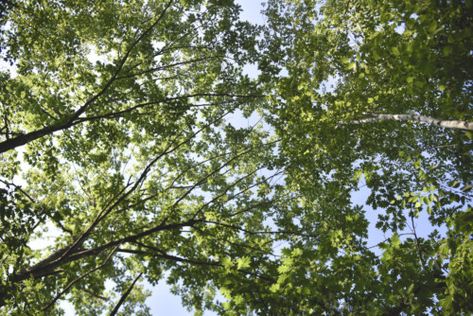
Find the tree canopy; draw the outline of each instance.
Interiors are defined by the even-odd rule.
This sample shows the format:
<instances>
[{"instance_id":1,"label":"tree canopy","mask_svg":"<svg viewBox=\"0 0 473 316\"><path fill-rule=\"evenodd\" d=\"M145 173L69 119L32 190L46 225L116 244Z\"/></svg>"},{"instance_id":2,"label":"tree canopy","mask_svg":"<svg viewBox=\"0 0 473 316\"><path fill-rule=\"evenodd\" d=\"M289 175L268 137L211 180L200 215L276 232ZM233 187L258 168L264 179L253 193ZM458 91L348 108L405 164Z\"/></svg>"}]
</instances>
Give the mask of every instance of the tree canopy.
<instances>
[{"instance_id":1,"label":"tree canopy","mask_svg":"<svg viewBox=\"0 0 473 316\"><path fill-rule=\"evenodd\" d=\"M151 315L146 299L150 294L148 285L166 281L196 315L211 309L219 314L298 315L473 314L473 1L401 1L269 0L264 9L265 25L254 25L240 18L240 6L232 0L104 1L61 0L45 1L13 0L0 3L0 118L0 315L63 315L61 300L70 302L78 315ZM245 67L257 64L258 75L248 76ZM385 237L373 243L374 231Z\"/></svg>"}]
</instances>

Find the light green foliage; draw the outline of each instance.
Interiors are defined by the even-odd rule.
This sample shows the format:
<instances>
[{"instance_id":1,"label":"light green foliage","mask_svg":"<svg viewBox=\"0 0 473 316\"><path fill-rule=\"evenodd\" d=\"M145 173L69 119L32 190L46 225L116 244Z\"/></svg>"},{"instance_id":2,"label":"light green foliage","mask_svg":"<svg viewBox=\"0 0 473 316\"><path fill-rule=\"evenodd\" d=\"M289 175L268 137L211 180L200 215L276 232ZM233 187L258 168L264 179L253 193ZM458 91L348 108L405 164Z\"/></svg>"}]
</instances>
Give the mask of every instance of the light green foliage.
<instances>
[{"instance_id":1,"label":"light green foliage","mask_svg":"<svg viewBox=\"0 0 473 316\"><path fill-rule=\"evenodd\" d=\"M151 294L145 285L166 281L185 306L199 315L207 308L223 315L308 315L465 314L472 312L472 140L471 133L408 121L374 121L374 114L409 114L472 122L472 1L269 1L265 8L268 23L261 28L241 21L235 1L129 1L19 0L0 4L0 57L12 66L0 72L0 315L63 314L59 302L67 299L79 315L97 315L118 309L118 315L150 315L145 299ZM374 225L387 239L374 245L368 237L370 212L378 213ZM261 73L255 80L242 73L246 63L257 63ZM415 228L425 216L435 231L422 237ZM366 201L352 200L358 190L367 194Z\"/></svg>"},{"instance_id":2,"label":"light green foliage","mask_svg":"<svg viewBox=\"0 0 473 316\"><path fill-rule=\"evenodd\" d=\"M404 114L423 115L440 119L472 121L472 81L473 77L472 36L473 27L472 2L398 1L269 1L266 12L269 19L266 38L262 44L265 53L261 58L262 81L267 90L268 98L274 105L268 112L276 132L281 138L281 152L287 165L286 188L300 192L310 201L311 213L302 217L316 227L318 237L314 244L304 243L314 260L328 259L321 265L326 269L311 278L309 264L301 262L305 267L301 272L289 271L284 263L284 276L296 274L299 278L295 284L309 283L325 274L333 279L323 284L338 285L327 292L336 296L330 306L315 302L306 306L320 306L319 313L330 310L334 313L351 314L410 314L471 312L470 299L471 280L468 252L472 231L468 228L463 238L455 238L452 220L471 207L473 199L469 189L472 182L472 144L468 132L451 130L414 122L366 120L376 114ZM366 212L378 212L377 229L392 237L377 245L366 244ZM419 235L415 227L421 222L420 217L429 217L430 223L421 223L436 229L448 227L447 237L434 231L428 237ZM351 197L358 189L370 195L365 201L355 201L361 206L353 205ZM363 271L363 278L343 276L350 267ZM330 303L330 294L318 295L323 303ZM272 290L288 295L278 283ZM300 311L312 313L310 309L301 305ZM334 269L339 263L344 269L342 273ZM307 211L309 205L306 201L300 206ZM363 300L365 295L371 298L370 304Z\"/></svg>"}]
</instances>

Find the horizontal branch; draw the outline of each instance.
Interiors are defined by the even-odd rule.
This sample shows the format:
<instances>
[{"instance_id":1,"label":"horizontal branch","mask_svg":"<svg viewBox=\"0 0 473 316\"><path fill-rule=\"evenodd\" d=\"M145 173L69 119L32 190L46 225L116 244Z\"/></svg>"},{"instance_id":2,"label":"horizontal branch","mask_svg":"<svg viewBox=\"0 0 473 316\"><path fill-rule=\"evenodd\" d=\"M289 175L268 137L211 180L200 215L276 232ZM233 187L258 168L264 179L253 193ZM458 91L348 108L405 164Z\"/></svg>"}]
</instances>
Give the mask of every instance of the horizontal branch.
<instances>
[{"instance_id":1,"label":"horizontal branch","mask_svg":"<svg viewBox=\"0 0 473 316\"><path fill-rule=\"evenodd\" d=\"M371 123L390 120L393 121L398 121L417 122L452 129L473 130L473 122L469 122L461 120L442 120L427 116L414 114L370 114L370 117L358 120L352 121L352 123L356 124Z\"/></svg>"},{"instance_id":2,"label":"horizontal branch","mask_svg":"<svg viewBox=\"0 0 473 316\"><path fill-rule=\"evenodd\" d=\"M224 227L243 232L244 233L250 235L284 235L297 236L311 238L318 238L317 236L294 231L284 230L276 230L272 231L268 230L263 230L255 231L243 228L239 226L225 223L216 221L206 220L205 219L204 223L214 224L215 225Z\"/></svg>"},{"instance_id":3,"label":"horizontal branch","mask_svg":"<svg viewBox=\"0 0 473 316\"><path fill-rule=\"evenodd\" d=\"M138 255L142 255L156 257L161 258L172 261L193 264L193 265L212 266L222 266L219 263L211 261L205 261L185 258L168 254L160 250L150 246L139 243L136 243L143 247L150 249L150 251L147 251L136 249L118 248L118 252L133 254Z\"/></svg>"}]
</instances>

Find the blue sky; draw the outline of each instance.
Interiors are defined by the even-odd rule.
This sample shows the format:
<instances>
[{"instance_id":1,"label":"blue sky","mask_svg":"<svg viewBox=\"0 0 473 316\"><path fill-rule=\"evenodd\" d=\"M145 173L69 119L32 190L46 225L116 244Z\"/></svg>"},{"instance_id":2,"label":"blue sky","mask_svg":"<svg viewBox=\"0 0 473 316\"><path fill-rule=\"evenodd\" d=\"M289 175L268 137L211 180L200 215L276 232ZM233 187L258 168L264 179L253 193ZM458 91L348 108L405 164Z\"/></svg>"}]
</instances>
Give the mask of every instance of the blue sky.
<instances>
[{"instance_id":1,"label":"blue sky","mask_svg":"<svg viewBox=\"0 0 473 316\"><path fill-rule=\"evenodd\" d=\"M262 13L261 15L262 6L262 2L264 1L258 0L236 0L236 3L240 4L242 8L243 11L241 13L241 18L249 21L253 23L255 23L262 24L264 21Z\"/></svg>"}]
</instances>

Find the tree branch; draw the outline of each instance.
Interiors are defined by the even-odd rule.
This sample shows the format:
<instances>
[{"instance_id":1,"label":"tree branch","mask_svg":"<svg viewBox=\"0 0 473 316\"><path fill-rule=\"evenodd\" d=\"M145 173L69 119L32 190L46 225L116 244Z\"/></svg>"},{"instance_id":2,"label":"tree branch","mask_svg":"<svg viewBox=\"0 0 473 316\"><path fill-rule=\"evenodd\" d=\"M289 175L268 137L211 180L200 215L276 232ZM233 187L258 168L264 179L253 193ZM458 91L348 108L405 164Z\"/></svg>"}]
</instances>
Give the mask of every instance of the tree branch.
<instances>
[{"instance_id":1,"label":"tree branch","mask_svg":"<svg viewBox=\"0 0 473 316\"><path fill-rule=\"evenodd\" d=\"M442 120L427 116L414 114L370 114L370 117L358 120L353 121L350 123L356 124L371 123L390 120L393 121L398 121L417 122L452 129L473 130L473 122L469 122L460 120Z\"/></svg>"},{"instance_id":2,"label":"tree branch","mask_svg":"<svg viewBox=\"0 0 473 316\"><path fill-rule=\"evenodd\" d=\"M123 294L118 302L110 314L110 316L115 316L117 313L122 304L123 304L128 296L131 292L136 283L141 277L143 273L142 271L133 281L124 294Z\"/></svg>"},{"instance_id":3,"label":"tree branch","mask_svg":"<svg viewBox=\"0 0 473 316\"><path fill-rule=\"evenodd\" d=\"M171 0L166 4L164 9L159 16L156 21L137 38L132 43L126 53L119 62L113 74L98 93L94 95L69 117L63 120L60 120L55 123L35 131L20 135L2 142L0 142L0 153L2 153L23 145L45 136L61 130L67 129L73 126L75 121L99 98L106 93L106 92L116 79L131 53L131 52L142 39L149 34L154 27L161 21L168 8L170 7L173 1Z\"/></svg>"},{"instance_id":4,"label":"tree branch","mask_svg":"<svg viewBox=\"0 0 473 316\"><path fill-rule=\"evenodd\" d=\"M92 269L80 276L73 280L68 284L66 286L62 291L53 298L53 300L48 303L42 310L45 311L54 305L58 299L70 289L73 285L86 277L92 273L100 269L105 266L110 259L111 259L117 248L113 249L102 264Z\"/></svg>"}]
</instances>

